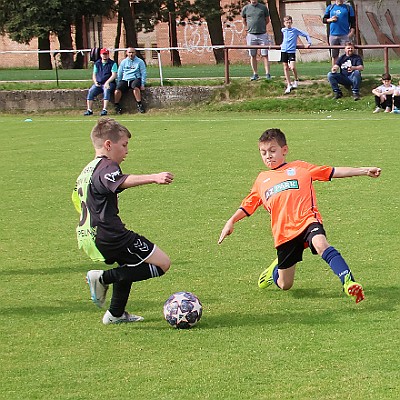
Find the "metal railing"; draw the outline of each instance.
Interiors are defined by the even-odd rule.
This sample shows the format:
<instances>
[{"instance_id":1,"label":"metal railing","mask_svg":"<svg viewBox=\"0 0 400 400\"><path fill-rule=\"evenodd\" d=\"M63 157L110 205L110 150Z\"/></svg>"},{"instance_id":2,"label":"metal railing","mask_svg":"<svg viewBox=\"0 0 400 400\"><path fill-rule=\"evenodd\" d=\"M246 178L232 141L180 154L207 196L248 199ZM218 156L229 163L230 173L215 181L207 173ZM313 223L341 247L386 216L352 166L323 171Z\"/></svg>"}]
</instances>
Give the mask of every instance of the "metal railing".
<instances>
[{"instance_id":1,"label":"metal railing","mask_svg":"<svg viewBox=\"0 0 400 400\"><path fill-rule=\"evenodd\" d=\"M230 63L229 58L229 50L254 49L261 49L276 50L280 50L280 45L258 46L234 45L229 46L223 46L224 52L225 74L225 84L230 84L230 78L229 67ZM389 74L389 49L400 49L400 44L388 44L384 45L355 45L355 49L383 49L383 56L384 72ZM328 50L337 48L338 49L342 49L345 47L343 46L312 45L306 49ZM304 45L299 45L296 49L305 49Z\"/></svg>"}]
</instances>

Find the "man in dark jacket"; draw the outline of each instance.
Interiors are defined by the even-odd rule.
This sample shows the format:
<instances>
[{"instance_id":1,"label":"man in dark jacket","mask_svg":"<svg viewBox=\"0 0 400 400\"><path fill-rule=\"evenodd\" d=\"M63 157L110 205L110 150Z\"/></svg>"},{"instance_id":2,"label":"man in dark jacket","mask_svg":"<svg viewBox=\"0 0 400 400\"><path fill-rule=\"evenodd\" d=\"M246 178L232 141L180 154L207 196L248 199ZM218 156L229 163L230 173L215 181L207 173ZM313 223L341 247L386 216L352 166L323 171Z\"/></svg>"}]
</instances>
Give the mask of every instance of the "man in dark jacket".
<instances>
[{"instance_id":1,"label":"man in dark jacket","mask_svg":"<svg viewBox=\"0 0 400 400\"><path fill-rule=\"evenodd\" d=\"M111 95L115 89L115 81L117 74L118 67L116 63L109 58L109 50L105 48L100 50L101 58L94 63L92 79L94 83L89 90L87 98L87 110L83 115L88 116L93 115L93 102L96 96L103 93L103 108L100 114L101 116L107 115L107 108Z\"/></svg>"}]
</instances>

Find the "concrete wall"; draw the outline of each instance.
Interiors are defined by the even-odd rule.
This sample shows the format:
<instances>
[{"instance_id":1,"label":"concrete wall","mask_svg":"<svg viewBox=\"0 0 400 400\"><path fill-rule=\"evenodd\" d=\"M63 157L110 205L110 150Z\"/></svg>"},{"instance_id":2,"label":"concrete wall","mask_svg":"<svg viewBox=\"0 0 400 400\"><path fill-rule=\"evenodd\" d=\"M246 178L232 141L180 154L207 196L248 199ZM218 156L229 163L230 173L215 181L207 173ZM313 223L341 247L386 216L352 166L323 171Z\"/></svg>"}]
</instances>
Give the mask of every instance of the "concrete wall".
<instances>
[{"instance_id":1,"label":"concrete wall","mask_svg":"<svg viewBox=\"0 0 400 400\"><path fill-rule=\"evenodd\" d=\"M46 111L71 110L86 110L86 102L87 90L25 90L23 91L0 91L0 111L21 111L25 112ZM218 87L183 87L175 86L173 87L154 87L146 88L143 94L143 101L147 109L156 108L164 108L172 106L193 104L210 100ZM136 103L133 98L133 95L129 93L124 95L121 102L124 111L131 113L136 111ZM102 107L102 101L97 101L93 107L95 112L100 111ZM110 112L114 108L110 106Z\"/></svg>"}]
</instances>

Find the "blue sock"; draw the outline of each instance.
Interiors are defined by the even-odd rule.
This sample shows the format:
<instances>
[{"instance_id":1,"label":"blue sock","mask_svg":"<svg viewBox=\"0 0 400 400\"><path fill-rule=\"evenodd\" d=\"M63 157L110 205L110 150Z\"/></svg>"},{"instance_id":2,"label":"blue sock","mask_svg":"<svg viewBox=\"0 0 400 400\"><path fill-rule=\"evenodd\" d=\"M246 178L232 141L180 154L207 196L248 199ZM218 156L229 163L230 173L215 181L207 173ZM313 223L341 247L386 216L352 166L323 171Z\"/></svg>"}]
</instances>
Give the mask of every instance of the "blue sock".
<instances>
[{"instance_id":1,"label":"blue sock","mask_svg":"<svg viewBox=\"0 0 400 400\"><path fill-rule=\"evenodd\" d=\"M330 246L324 251L322 255L322 259L329 265L332 270L340 279L343 285L346 274L350 273L352 281L354 280L349 267L344 259L338 251L332 246Z\"/></svg>"},{"instance_id":2,"label":"blue sock","mask_svg":"<svg viewBox=\"0 0 400 400\"><path fill-rule=\"evenodd\" d=\"M276 286L280 287L279 286L277 282L279 277L278 269L278 266L276 266L273 271L272 276L273 280L276 285Z\"/></svg>"}]
</instances>

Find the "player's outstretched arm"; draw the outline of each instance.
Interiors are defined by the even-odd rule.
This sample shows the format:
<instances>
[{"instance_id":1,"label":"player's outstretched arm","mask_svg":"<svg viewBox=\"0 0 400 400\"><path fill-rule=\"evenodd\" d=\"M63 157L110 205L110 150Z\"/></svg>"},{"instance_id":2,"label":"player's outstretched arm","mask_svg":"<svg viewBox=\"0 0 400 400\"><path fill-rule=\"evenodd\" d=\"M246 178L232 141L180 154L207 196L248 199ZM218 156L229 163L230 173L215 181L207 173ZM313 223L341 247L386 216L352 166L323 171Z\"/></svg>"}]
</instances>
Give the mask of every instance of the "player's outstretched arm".
<instances>
[{"instance_id":1,"label":"player's outstretched arm","mask_svg":"<svg viewBox=\"0 0 400 400\"><path fill-rule=\"evenodd\" d=\"M169 184L173 182L174 177L172 173L168 172L160 172L162 173L143 175L134 175L130 174L126 179L120 186L120 188L125 189L131 187L147 184L153 184L151 183L161 184Z\"/></svg>"},{"instance_id":2,"label":"player's outstretched arm","mask_svg":"<svg viewBox=\"0 0 400 400\"><path fill-rule=\"evenodd\" d=\"M375 178L379 177L381 173L381 168L375 167L361 167L357 168L349 167L335 167L334 173L332 177L335 178L343 178L357 176L367 176Z\"/></svg>"},{"instance_id":3,"label":"player's outstretched arm","mask_svg":"<svg viewBox=\"0 0 400 400\"><path fill-rule=\"evenodd\" d=\"M218 244L221 244L224 239L228 236L233 233L235 223L247 216L247 215L242 209L238 209L233 215L226 223L224 227L221 232L218 242Z\"/></svg>"}]
</instances>

